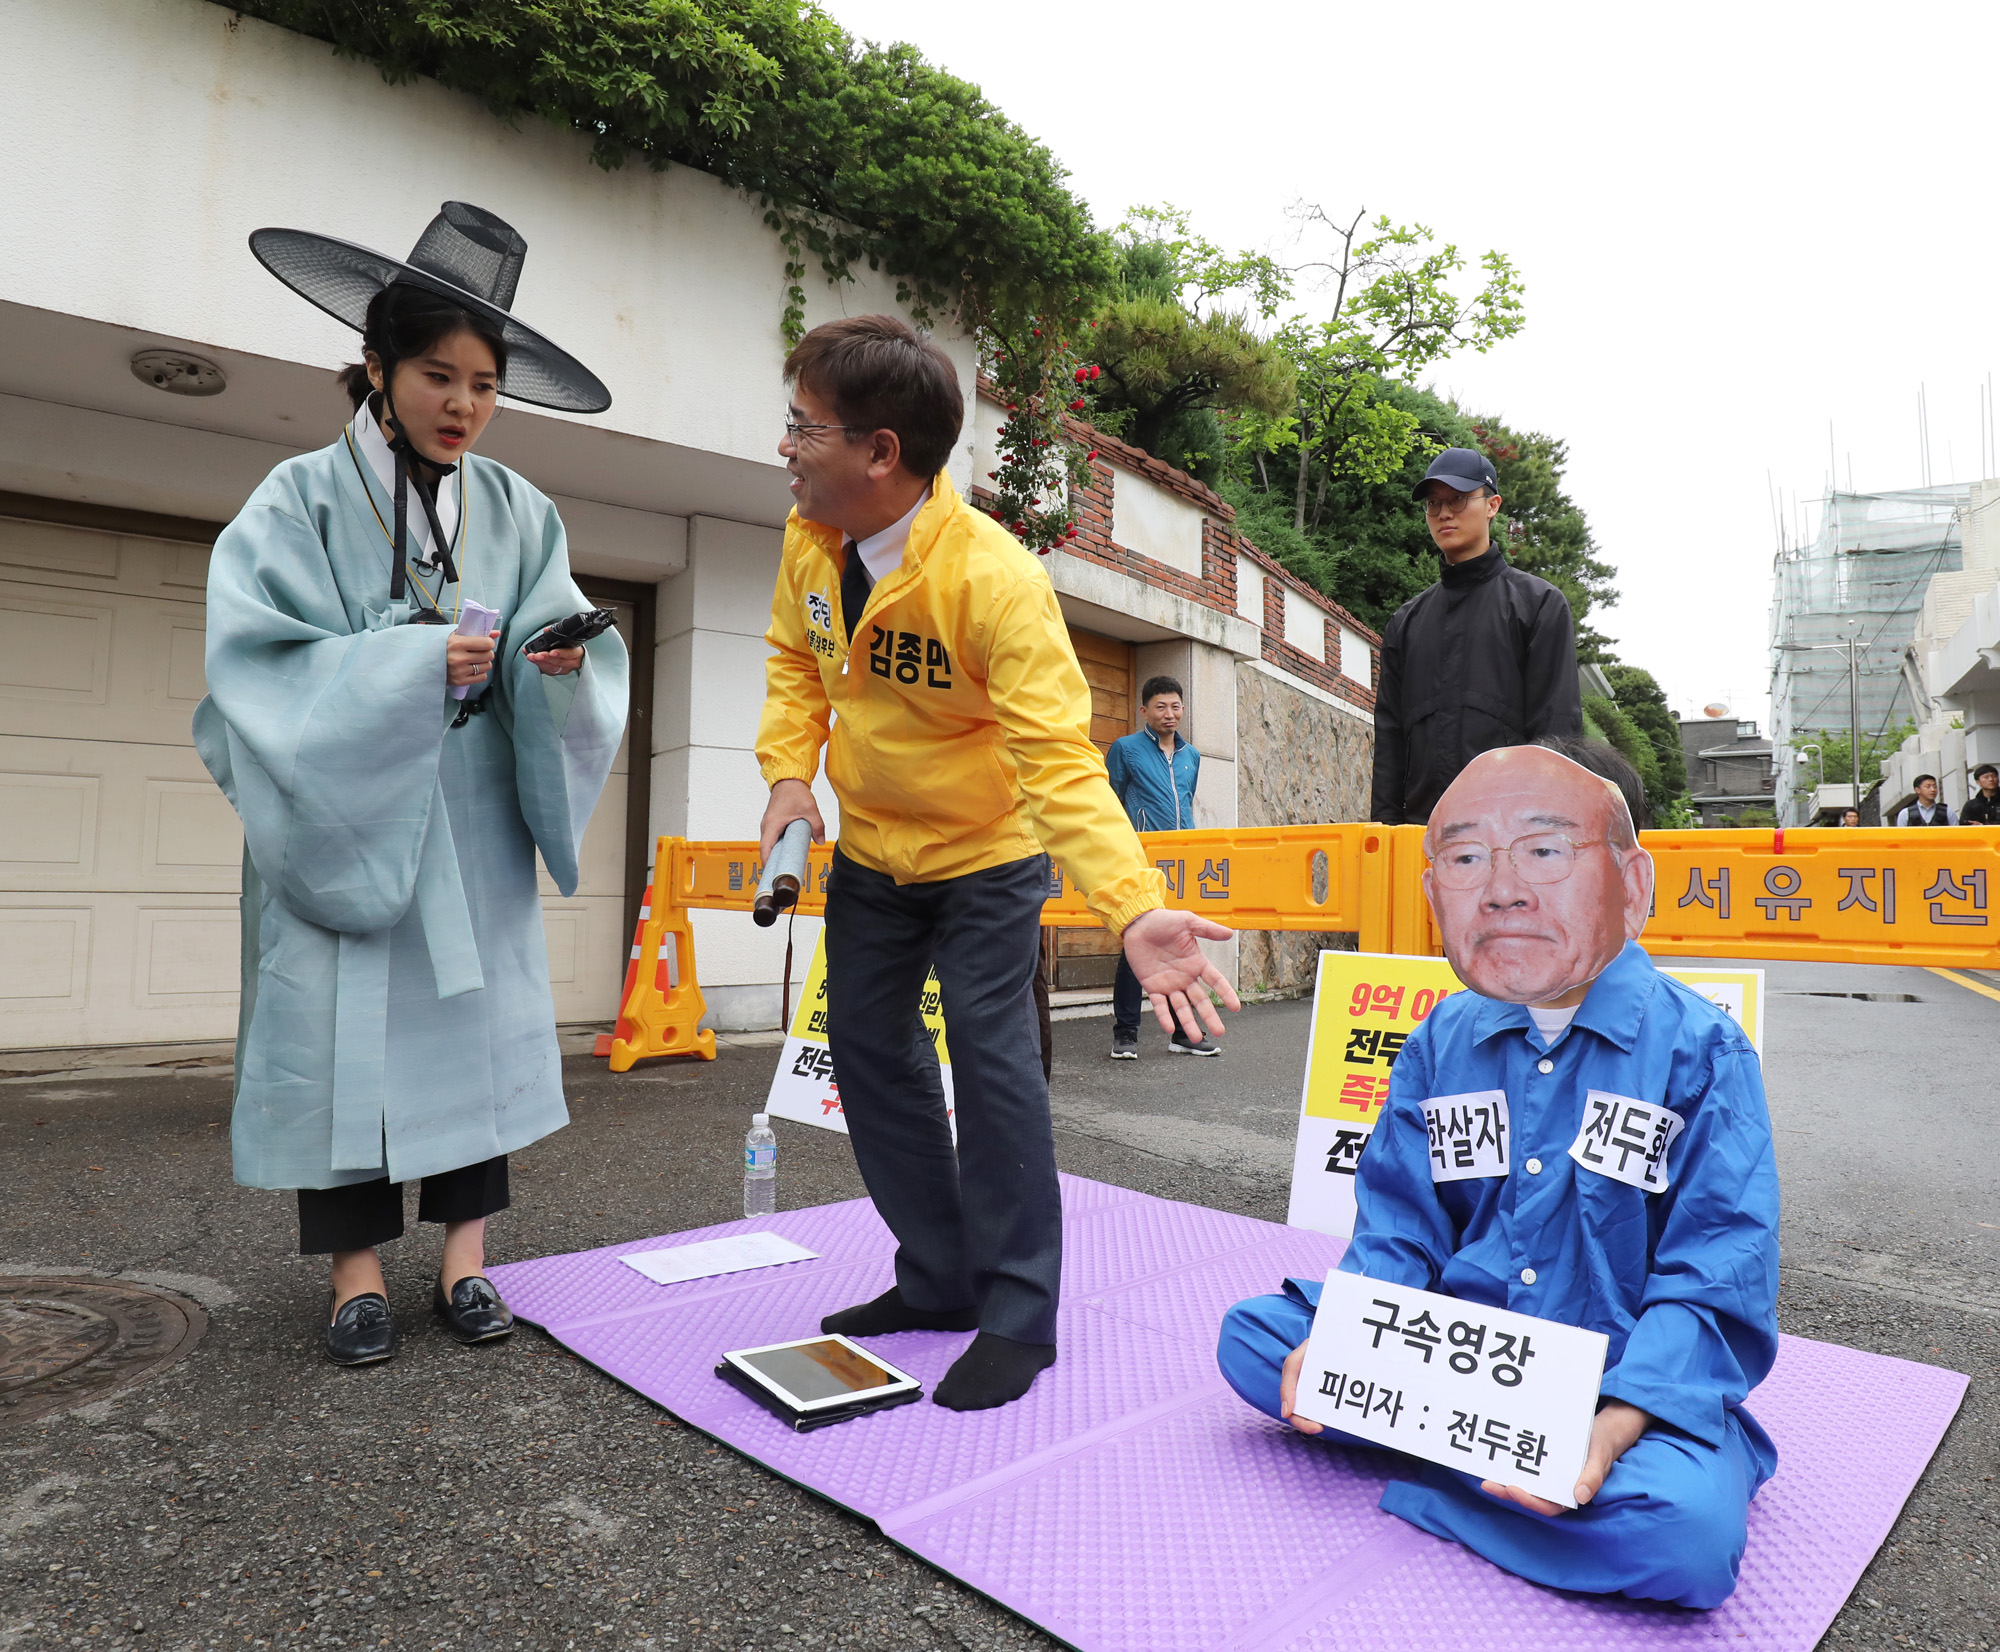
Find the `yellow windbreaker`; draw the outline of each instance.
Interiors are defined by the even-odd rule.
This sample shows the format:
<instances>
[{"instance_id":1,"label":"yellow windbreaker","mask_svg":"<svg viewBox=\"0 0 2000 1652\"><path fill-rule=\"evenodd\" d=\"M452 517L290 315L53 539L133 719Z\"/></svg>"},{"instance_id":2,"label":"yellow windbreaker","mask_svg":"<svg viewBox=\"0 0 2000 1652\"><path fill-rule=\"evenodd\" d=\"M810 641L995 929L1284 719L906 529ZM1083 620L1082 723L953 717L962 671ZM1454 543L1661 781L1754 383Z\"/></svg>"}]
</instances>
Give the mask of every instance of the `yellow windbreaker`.
<instances>
[{"instance_id":1,"label":"yellow windbreaker","mask_svg":"<svg viewBox=\"0 0 2000 1652\"><path fill-rule=\"evenodd\" d=\"M1164 884L1111 790L1102 757L1089 739L1090 696L1044 567L999 525L964 503L943 473L912 526L902 563L875 585L854 630L852 658L841 605L842 537L838 531L791 516L766 639L773 649L756 751L765 781L813 780L826 745L827 774L841 805L840 847L858 863L907 883L939 881L1049 851L1113 932L1164 902Z\"/></svg>"}]
</instances>

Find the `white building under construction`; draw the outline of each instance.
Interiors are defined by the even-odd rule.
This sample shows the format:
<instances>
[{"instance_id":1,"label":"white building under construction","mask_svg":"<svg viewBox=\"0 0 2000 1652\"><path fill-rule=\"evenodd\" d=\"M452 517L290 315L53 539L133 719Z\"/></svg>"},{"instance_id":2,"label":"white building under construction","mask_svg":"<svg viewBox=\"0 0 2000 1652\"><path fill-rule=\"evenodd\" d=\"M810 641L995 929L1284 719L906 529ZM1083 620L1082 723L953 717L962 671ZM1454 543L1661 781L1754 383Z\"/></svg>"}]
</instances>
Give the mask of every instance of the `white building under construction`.
<instances>
[{"instance_id":1,"label":"white building under construction","mask_svg":"<svg viewBox=\"0 0 2000 1652\"><path fill-rule=\"evenodd\" d=\"M1850 774L1828 772L1816 790L1819 770L1798 764L1796 755L1822 731L1845 739L1853 727L1870 737L1913 719L1922 725L1931 710L1928 688L1911 653L1920 636L1948 636L1969 610L1974 586L1992 588L1994 571L1965 575L1962 524L1972 489L1963 483L1875 493L1834 492L1824 501L1819 532L1810 543L1784 545L1776 558L1770 639L1772 670L1771 719L1777 781L1776 804L1781 824L1807 824L1824 808L1844 807L1854 801ZM1929 772L1958 771L1957 791L1946 778L1946 796L1963 800L1963 763L1945 764L1941 752ZM1870 771L1860 778L1864 799L1877 777ZM1934 601L1952 609L1932 614Z\"/></svg>"},{"instance_id":2,"label":"white building under construction","mask_svg":"<svg viewBox=\"0 0 2000 1652\"><path fill-rule=\"evenodd\" d=\"M1915 700L1917 729L1883 764L1880 800L1884 815L1910 801L1918 775L1937 775L1943 797L1956 810L1972 791L1971 773L1981 763L2000 763L2000 479L1972 484L1961 512L1962 558L1957 570L1938 573L1928 582L1916 630L1906 653L1906 676Z\"/></svg>"}]
</instances>

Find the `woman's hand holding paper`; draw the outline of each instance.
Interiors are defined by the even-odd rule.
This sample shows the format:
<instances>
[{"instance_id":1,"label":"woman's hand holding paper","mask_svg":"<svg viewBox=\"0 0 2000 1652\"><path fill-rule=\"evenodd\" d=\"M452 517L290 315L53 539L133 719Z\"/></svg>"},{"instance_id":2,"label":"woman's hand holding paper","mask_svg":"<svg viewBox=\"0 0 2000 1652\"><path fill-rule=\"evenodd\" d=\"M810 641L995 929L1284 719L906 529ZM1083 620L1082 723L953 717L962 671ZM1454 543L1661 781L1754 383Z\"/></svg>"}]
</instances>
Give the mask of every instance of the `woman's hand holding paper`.
<instances>
[{"instance_id":1,"label":"woman's hand holding paper","mask_svg":"<svg viewBox=\"0 0 2000 1652\"><path fill-rule=\"evenodd\" d=\"M499 633L495 631L485 636L467 636L454 634L447 639L447 686L455 687L475 685L484 682L488 677Z\"/></svg>"}]
</instances>

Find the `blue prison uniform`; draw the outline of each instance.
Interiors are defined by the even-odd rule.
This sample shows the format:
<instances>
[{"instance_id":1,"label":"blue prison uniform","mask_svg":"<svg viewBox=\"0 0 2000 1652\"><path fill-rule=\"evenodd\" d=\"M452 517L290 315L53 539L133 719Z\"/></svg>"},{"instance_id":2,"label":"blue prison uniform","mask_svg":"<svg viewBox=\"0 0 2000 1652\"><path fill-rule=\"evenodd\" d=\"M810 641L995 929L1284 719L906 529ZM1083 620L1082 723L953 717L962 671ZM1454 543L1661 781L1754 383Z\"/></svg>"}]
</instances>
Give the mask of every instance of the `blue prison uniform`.
<instances>
[{"instance_id":1,"label":"blue prison uniform","mask_svg":"<svg viewBox=\"0 0 2000 1652\"><path fill-rule=\"evenodd\" d=\"M1656 969L1634 943L1592 985L1567 1034L1545 1048L1525 1008L1460 991L1447 998L1409 1040L1394 1066L1386 1110L1358 1163L1356 1232L1340 1270L1601 1331L1609 1339L1601 1396L1638 1406L1657 1420L1583 1509L1545 1518L1485 1496L1472 1476L1424 1464L1386 1488L1381 1507L1542 1585L1712 1608L1732 1593L1743 1552L1748 1501L1776 1469L1776 1448L1742 1404L1775 1360L1778 1187L1760 1065L1748 1040L1725 1012ZM1285 1294L1238 1303L1223 1323L1217 1358L1225 1377L1247 1402L1276 1417L1282 1360L1309 1335L1317 1285L1288 1280ZM1671 1109L1685 1124L1663 1155L1664 1188L1651 1191L1578 1163L1570 1149L1594 1117L1589 1091ZM1510 1136L1504 1174L1436 1182L1424 1100L1490 1090L1505 1092Z\"/></svg>"}]
</instances>

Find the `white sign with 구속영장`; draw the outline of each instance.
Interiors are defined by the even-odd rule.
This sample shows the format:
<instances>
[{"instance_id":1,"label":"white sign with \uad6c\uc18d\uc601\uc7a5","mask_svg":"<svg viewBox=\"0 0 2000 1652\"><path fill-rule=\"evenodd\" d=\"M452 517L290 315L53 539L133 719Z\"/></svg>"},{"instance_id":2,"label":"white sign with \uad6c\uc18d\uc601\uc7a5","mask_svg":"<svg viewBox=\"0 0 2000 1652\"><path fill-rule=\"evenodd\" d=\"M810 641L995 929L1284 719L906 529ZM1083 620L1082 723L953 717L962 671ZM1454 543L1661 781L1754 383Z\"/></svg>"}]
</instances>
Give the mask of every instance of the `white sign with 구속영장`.
<instances>
[{"instance_id":1,"label":"white sign with \uad6c\uc18d\uc601\uc7a5","mask_svg":"<svg viewBox=\"0 0 2000 1652\"><path fill-rule=\"evenodd\" d=\"M1517 1485L1554 1503L1575 1508L1574 1488L1585 1464L1608 1344L1607 1336L1561 1323L1336 1271L1327 1278L1298 1380L1295 1414L1352 1436L1504 1484Z\"/></svg>"}]
</instances>

